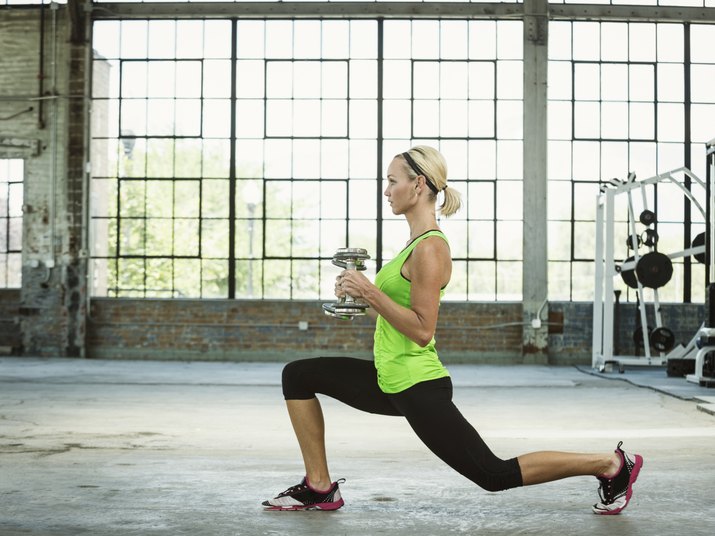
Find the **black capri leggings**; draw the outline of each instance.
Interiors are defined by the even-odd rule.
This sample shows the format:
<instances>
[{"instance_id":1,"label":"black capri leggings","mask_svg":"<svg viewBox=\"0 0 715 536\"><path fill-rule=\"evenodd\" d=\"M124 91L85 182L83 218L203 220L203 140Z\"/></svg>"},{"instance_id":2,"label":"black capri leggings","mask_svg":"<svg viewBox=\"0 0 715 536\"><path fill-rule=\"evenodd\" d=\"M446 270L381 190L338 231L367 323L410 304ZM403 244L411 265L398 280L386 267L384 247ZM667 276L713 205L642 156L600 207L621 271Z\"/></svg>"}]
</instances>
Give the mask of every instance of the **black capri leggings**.
<instances>
[{"instance_id":1,"label":"black capri leggings","mask_svg":"<svg viewBox=\"0 0 715 536\"><path fill-rule=\"evenodd\" d=\"M327 395L362 411L376 414L405 417L417 435L430 450L455 470L484 489L490 491L499 491L523 485L520 467L516 458L503 460L494 455L475 429L463 416L452 402L452 384L449 377L419 383L399 393L389 394L382 392L377 383L377 375L373 362L360 359L336 357L322 357L291 362L284 367L282 379L283 391L286 400L306 400L314 398L317 393Z\"/></svg>"}]
</instances>

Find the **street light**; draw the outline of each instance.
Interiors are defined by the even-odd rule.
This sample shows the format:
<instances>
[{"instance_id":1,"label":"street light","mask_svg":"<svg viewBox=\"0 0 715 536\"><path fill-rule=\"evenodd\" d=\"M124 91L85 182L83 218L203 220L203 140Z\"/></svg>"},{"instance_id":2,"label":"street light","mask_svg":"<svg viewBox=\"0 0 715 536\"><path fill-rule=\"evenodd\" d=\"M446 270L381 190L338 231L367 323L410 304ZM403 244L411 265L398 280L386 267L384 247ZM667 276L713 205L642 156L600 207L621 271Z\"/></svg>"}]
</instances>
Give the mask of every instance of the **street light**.
<instances>
[{"instance_id":1,"label":"street light","mask_svg":"<svg viewBox=\"0 0 715 536\"><path fill-rule=\"evenodd\" d=\"M244 198L248 212L248 224L249 246L248 281L248 293L249 297L253 297L253 250L254 228L255 221L254 219L256 207L260 201L261 193L258 186L255 181L252 180L247 182L244 191Z\"/></svg>"},{"instance_id":2,"label":"street light","mask_svg":"<svg viewBox=\"0 0 715 536\"><path fill-rule=\"evenodd\" d=\"M132 170L133 152L136 142L135 134L131 129L121 130L120 136L120 140L123 147L123 151L127 161L125 165L124 176L132 176Z\"/></svg>"},{"instance_id":3,"label":"street light","mask_svg":"<svg viewBox=\"0 0 715 536\"><path fill-rule=\"evenodd\" d=\"M133 131L129 129L121 131L121 140L123 147L124 153L127 158L132 159L132 155L134 147L136 143L135 135Z\"/></svg>"}]
</instances>

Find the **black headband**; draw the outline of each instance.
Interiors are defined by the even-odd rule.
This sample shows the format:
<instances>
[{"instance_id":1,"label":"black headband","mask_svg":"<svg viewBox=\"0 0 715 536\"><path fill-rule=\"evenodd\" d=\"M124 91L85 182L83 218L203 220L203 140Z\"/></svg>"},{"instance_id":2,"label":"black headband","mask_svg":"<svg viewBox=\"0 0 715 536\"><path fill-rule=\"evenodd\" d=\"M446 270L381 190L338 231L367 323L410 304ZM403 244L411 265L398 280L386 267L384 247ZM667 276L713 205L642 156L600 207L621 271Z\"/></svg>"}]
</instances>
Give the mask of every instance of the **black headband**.
<instances>
[{"instance_id":1,"label":"black headband","mask_svg":"<svg viewBox=\"0 0 715 536\"><path fill-rule=\"evenodd\" d=\"M425 181L427 185L430 189L436 195L439 191L432 181L430 179L426 173L420 168L407 151L401 154L405 159L409 165L417 175L421 175L425 177Z\"/></svg>"}]
</instances>

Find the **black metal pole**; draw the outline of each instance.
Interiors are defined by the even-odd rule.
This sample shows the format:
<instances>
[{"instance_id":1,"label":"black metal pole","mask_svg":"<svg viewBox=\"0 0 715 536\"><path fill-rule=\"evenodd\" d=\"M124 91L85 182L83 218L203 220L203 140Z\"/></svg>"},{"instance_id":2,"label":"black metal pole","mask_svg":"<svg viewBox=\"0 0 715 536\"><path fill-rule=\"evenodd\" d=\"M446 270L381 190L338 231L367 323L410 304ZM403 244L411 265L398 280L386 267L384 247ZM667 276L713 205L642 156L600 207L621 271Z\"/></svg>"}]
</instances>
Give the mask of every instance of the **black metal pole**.
<instances>
[{"instance_id":1,"label":"black metal pole","mask_svg":"<svg viewBox=\"0 0 715 536\"><path fill-rule=\"evenodd\" d=\"M237 43L237 19L232 19L231 68L230 136L229 187L229 240L228 263L228 299L235 299L236 295L236 276L235 272L236 266L235 250L236 238L236 146L236 85Z\"/></svg>"},{"instance_id":2,"label":"black metal pole","mask_svg":"<svg viewBox=\"0 0 715 536\"><path fill-rule=\"evenodd\" d=\"M376 203L377 229L375 261L376 263L376 271L380 270L382 266L383 250L383 215L382 186L383 164L383 84L384 52L384 30L383 19L377 19L377 100L378 104L377 109L377 158L376 181Z\"/></svg>"},{"instance_id":3,"label":"black metal pole","mask_svg":"<svg viewBox=\"0 0 715 536\"><path fill-rule=\"evenodd\" d=\"M691 95L690 72L690 24L684 24L684 146L685 150L684 159L685 168L692 169L691 152ZM687 255L684 259L684 292L683 299L684 303L688 303L692 302L692 257ZM692 240L691 233L691 202L687 197L684 201L684 249L689 248ZM691 178L685 174L684 186L689 190L691 189Z\"/></svg>"},{"instance_id":4,"label":"black metal pole","mask_svg":"<svg viewBox=\"0 0 715 536\"><path fill-rule=\"evenodd\" d=\"M614 355L620 355L620 300L621 290L614 290L615 298L613 335L613 339Z\"/></svg>"}]
</instances>

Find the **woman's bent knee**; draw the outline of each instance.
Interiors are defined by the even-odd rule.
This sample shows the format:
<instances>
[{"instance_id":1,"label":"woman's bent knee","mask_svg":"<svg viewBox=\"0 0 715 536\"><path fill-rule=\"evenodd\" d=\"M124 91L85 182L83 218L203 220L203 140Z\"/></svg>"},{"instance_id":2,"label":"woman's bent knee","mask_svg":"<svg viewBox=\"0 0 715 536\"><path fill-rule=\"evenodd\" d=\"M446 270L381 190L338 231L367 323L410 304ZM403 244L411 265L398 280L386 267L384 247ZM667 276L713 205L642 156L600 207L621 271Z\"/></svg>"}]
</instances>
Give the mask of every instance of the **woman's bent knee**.
<instances>
[{"instance_id":1,"label":"woman's bent knee","mask_svg":"<svg viewBox=\"0 0 715 536\"><path fill-rule=\"evenodd\" d=\"M509 484L501 480L485 479L477 483L480 487L486 491L491 492L498 492L507 490L518 486L511 484Z\"/></svg>"},{"instance_id":2,"label":"woman's bent knee","mask_svg":"<svg viewBox=\"0 0 715 536\"><path fill-rule=\"evenodd\" d=\"M499 460L498 464L490 468L490 470L483 470L472 480L483 489L490 492L497 492L523 486L521 471L516 458L506 460Z\"/></svg>"},{"instance_id":3,"label":"woman's bent knee","mask_svg":"<svg viewBox=\"0 0 715 536\"><path fill-rule=\"evenodd\" d=\"M282 387L285 400L295 399L299 399L303 400L310 399L315 397L315 391L308 385L308 381L311 375L310 370L312 367L312 359L305 359L291 362L285 365L282 372Z\"/></svg>"}]
</instances>

